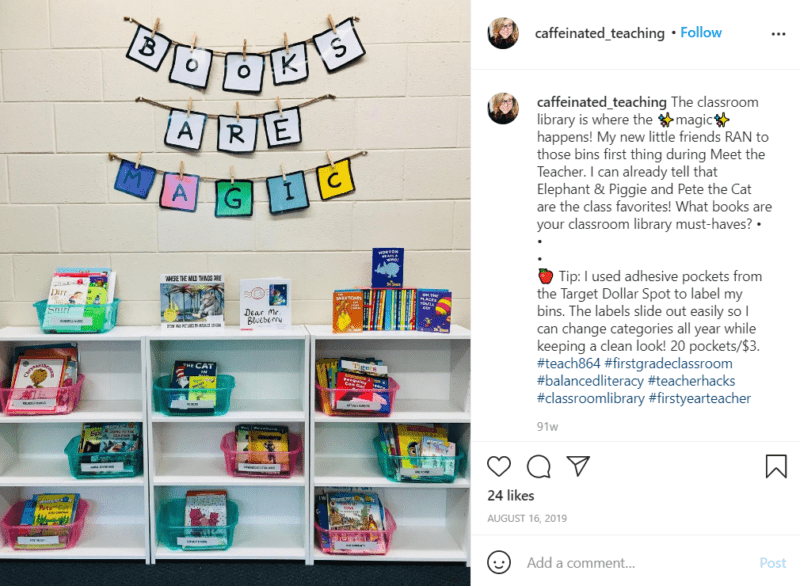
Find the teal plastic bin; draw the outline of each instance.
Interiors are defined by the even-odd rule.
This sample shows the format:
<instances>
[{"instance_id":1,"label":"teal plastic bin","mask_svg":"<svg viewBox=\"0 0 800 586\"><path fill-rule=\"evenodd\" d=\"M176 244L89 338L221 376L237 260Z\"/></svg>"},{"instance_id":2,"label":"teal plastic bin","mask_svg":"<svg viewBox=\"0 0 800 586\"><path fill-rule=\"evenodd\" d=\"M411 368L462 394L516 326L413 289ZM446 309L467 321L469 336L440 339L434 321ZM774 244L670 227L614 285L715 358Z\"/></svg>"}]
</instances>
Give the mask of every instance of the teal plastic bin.
<instances>
[{"instance_id":1,"label":"teal plastic bin","mask_svg":"<svg viewBox=\"0 0 800 586\"><path fill-rule=\"evenodd\" d=\"M238 520L239 511L238 504L231 500L227 500L227 524L213 527L205 526L195 527L185 526L185 499L171 499L161 505L157 520L158 541L170 550L183 551L210 550L227 550L233 543L234 533Z\"/></svg>"},{"instance_id":2,"label":"teal plastic bin","mask_svg":"<svg viewBox=\"0 0 800 586\"><path fill-rule=\"evenodd\" d=\"M418 456L414 457L408 456L394 456L385 452L379 437L375 437L373 441L381 471L386 478L395 482L444 483L453 483L458 474L463 472L466 466L466 458L461 446L457 444L456 456Z\"/></svg>"},{"instance_id":3,"label":"teal plastic bin","mask_svg":"<svg viewBox=\"0 0 800 586\"><path fill-rule=\"evenodd\" d=\"M69 461L70 471L73 477L77 479L108 478L115 478L134 477L143 474L143 448L133 452L113 453L79 453L80 436L75 436L64 449Z\"/></svg>"},{"instance_id":4,"label":"teal plastic bin","mask_svg":"<svg viewBox=\"0 0 800 586\"><path fill-rule=\"evenodd\" d=\"M49 305L54 313L50 318L49 323L45 326L45 318L48 305L47 300L38 301L33 304L36 310L41 331L45 333L106 333L115 327L120 300L116 298L110 303L99 305Z\"/></svg>"},{"instance_id":5,"label":"teal plastic bin","mask_svg":"<svg viewBox=\"0 0 800 586\"><path fill-rule=\"evenodd\" d=\"M235 380L233 376L227 375L217 375L217 389L197 389L193 390L169 388L171 377L167 376L160 377L153 383L153 398L154 410L168 416L217 416L226 414L230 407L231 392L235 386ZM205 395L198 399L189 394L201 392Z\"/></svg>"}]
</instances>

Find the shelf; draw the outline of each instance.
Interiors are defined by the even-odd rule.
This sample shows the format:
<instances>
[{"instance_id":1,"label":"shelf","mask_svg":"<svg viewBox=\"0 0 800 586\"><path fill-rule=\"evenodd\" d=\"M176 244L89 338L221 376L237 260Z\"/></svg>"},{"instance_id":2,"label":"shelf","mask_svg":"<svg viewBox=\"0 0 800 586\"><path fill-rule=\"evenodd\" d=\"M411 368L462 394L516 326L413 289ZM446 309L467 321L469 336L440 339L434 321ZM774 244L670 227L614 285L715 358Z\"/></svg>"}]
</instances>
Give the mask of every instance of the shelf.
<instances>
[{"instance_id":1,"label":"shelf","mask_svg":"<svg viewBox=\"0 0 800 586\"><path fill-rule=\"evenodd\" d=\"M318 487L331 487L354 486L375 488L384 487L397 488L438 489L446 489L451 488L460 489L469 488L470 484L468 479L460 476L452 483L395 482L384 477L380 471L376 456L368 457L324 456L316 455L314 485Z\"/></svg>"},{"instance_id":2,"label":"shelf","mask_svg":"<svg viewBox=\"0 0 800 586\"><path fill-rule=\"evenodd\" d=\"M463 411L450 401L442 400L436 400L396 399L392 414L388 417L370 417L356 416L352 417L327 415L321 412L315 412L315 422L321 423L388 422L426 423L468 423L471 419L470 414Z\"/></svg>"},{"instance_id":3,"label":"shelf","mask_svg":"<svg viewBox=\"0 0 800 586\"><path fill-rule=\"evenodd\" d=\"M265 525L245 524L240 522L235 529L233 543L228 550L186 551L173 551L158 543L155 556L157 560L210 559L228 560L241 559L272 559L305 560L305 551L302 525L279 525L275 524Z\"/></svg>"},{"instance_id":4,"label":"shelf","mask_svg":"<svg viewBox=\"0 0 800 586\"><path fill-rule=\"evenodd\" d=\"M305 327L311 335L320 340L341 340L343 341L357 339L358 340L383 339L398 340L415 340L430 339L443 341L452 340L468 340L471 336L470 330L457 325L451 325L451 332L447 334L412 331L369 331L341 334L333 333L332 326L329 325L323 326L318 325L314 326L309 325Z\"/></svg>"},{"instance_id":5,"label":"shelf","mask_svg":"<svg viewBox=\"0 0 800 586\"><path fill-rule=\"evenodd\" d=\"M54 423L77 422L144 422L144 416L141 401L132 400L128 401L94 400L86 400L82 399L72 413L57 415L43 415L27 416L19 415L11 416L0 413L0 423Z\"/></svg>"},{"instance_id":6,"label":"shelf","mask_svg":"<svg viewBox=\"0 0 800 586\"><path fill-rule=\"evenodd\" d=\"M434 526L398 527L393 536L390 551L385 555L331 555L323 553L318 547L315 534L315 544L314 559L318 561L370 562L382 561L387 562L467 562L467 554L459 546L447 530L442 527Z\"/></svg>"},{"instance_id":7,"label":"shelf","mask_svg":"<svg viewBox=\"0 0 800 586\"><path fill-rule=\"evenodd\" d=\"M0 340L19 342L30 342L43 341L48 343L66 341L102 341L106 342L115 341L135 341L139 342L146 336L151 336L154 328L150 326L117 326L105 334L85 333L45 334L37 327L6 327L0 330Z\"/></svg>"},{"instance_id":8,"label":"shelf","mask_svg":"<svg viewBox=\"0 0 800 586\"><path fill-rule=\"evenodd\" d=\"M296 325L286 328L254 331L240 330L238 326L228 325L223 328L207 329L178 329L164 330L157 326L148 333L148 337L153 340L191 340L195 339L212 340L304 340L307 334L304 326Z\"/></svg>"},{"instance_id":9,"label":"shelf","mask_svg":"<svg viewBox=\"0 0 800 586\"><path fill-rule=\"evenodd\" d=\"M302 469L298 467L294 476L290 478L264 478L232 477L227 474L225 466L224 456L221 451L218 456L189 457L179 456L162 456L158 461L155 469L154 486L231 486L238 485L245 486L296 487L305 485Z\"/></svg>"},{"instance_id":10,"label":"shelf","mask_svg":"<svg viewBox=\"0 0 800 586\"><path fill-rule=\"evenodd\" d=\"M75 479L70 473L67 455L61 454L60 457L22 457L18 459L6 469L0 477L0 486L86 486L97 487L120 486L144 486L144 476L125 478L103 478Z\"/></svg>"},{"instance_id":11,"label":"shelf","mask_svg":"<svg viewBox=\"0 0 800 586\"><path fill-rule=\"evenodd\" d=\"M0 558L35 559L55 560L60 559L145 559L145 528L143 524L107 525L94 524L92 517L88 517L80 539L74 548L63 550L15 550L7 545L0 549Z\"/></svg>"},{"instance_id":12,"label":"shelf","mask_svg":"<svg viewBox=\"0 0 800 586\"><path fill-rule=\"evenodd\" d=\"M304 422L305 418L301 400L297 399L277 399L239 400L233 399L231 409L226 415L212 416L170 416L157 412L152 415L152 421L160 423L165 422L176 423L203 422L228 422L247 423L270 422Z\"/></svg>"}]
</instances>

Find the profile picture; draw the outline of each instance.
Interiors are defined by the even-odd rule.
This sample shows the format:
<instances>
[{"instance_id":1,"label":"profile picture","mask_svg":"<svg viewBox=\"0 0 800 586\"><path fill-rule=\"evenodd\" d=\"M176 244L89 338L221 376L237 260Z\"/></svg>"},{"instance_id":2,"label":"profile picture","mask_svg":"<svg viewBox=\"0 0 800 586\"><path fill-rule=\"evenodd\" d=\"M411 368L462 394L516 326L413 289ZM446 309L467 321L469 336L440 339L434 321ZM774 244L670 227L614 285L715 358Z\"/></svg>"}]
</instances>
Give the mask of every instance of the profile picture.
<instances>
[{"instance_id":1,"label":"profile picture","mask_svg":"<svg viewBox=\"0 0 800 586\"><path fill-rule=\"evenodd\" d=\"M493 96L489 104L489 116L496 124L507 124L515 120L519 112L519 105L516 99L511 94L505 93L498 93Z\"/></svg>"},{"instance_id":2,"label":"profile picture","mask_svg":"<svg viewBox=\"0 0 800 586\"><path fill-rule=\"evenodd\" d=\"M496 48L501 49L506 49L512 47L517 41L519 37L519 30L515 22L508 18L503 17L494 20L491 24L488 30L488 35L490 43Z\"/></svg>"}]
</instances>

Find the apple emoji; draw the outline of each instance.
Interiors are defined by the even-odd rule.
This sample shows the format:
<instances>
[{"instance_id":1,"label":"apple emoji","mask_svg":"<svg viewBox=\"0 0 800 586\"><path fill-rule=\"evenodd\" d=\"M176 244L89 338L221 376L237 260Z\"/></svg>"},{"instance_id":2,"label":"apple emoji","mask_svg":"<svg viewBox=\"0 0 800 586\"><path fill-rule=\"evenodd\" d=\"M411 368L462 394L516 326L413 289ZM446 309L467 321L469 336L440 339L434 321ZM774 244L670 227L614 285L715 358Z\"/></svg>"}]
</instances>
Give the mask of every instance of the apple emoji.
<instances>
[{"instance_id":1,"label":"apple emoji","mask_svg":"<svg viewBox=\"0 0 800 586\"><path fill-rule=\"evenodd\" d=\"M553 272L545 268L539 268L539 277L542 284L549 284L552 280L553 276Z\"/></svg>"}]
</instances>

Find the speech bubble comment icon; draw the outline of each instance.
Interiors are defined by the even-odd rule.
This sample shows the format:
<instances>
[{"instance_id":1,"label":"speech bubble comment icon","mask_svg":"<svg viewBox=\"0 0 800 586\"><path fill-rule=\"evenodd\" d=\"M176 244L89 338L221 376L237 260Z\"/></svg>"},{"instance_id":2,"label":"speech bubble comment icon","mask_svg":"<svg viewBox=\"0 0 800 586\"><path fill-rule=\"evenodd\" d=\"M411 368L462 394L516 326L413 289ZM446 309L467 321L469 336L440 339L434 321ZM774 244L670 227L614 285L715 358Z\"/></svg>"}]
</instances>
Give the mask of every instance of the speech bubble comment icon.
<instances>
[{"instance_id":1,"label":"speech bubble comment icon","mask_svg":"<svg viewBox=\"0 0 800 586\"><path fill-rule=\"evenodd\" d=\"M535 455L530 458L527 464L527 468L530 475L535 478L550 478L550 462L544 455Z\"/></svg>"}]
</instances>

